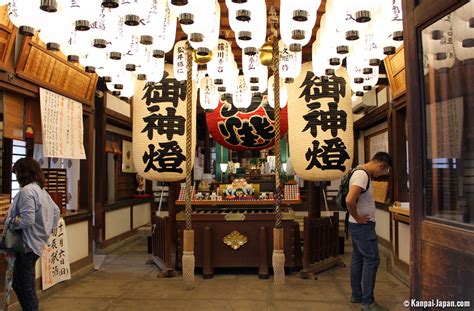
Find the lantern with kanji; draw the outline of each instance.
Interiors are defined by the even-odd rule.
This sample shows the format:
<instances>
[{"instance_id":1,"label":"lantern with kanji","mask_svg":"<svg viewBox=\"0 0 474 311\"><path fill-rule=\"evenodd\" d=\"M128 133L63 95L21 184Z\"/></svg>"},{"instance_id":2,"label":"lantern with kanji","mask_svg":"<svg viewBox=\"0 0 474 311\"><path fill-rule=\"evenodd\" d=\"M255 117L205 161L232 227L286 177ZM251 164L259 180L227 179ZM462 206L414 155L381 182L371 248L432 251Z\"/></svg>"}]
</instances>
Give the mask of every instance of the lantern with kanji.
<instances>
[{"instance_id":1,"label":"lantern with kanji","mask_svg":"<svg viewBox=\"0 0 474 311\"><path fill-rule=\"evenodd\" d=\"M147 82L139 80L136 83L133 106L133 160L138 173L146 179L164 181L178 181L184 179L186 174L186 162L187 158L186 149L186 83L178 81L174 78L172 65L166 65L163 79L157 83ZM194 120L192 126L191 156L190 161L194 162L196 126ZM197 88L193 85L192 98L192 113L194 117L196 113Z\"/></svg>"},{"instance_id":2,"label":"lantern with kanji","mask_svg":"<svg viewBox=\"0 0 474 311\"><path fill-rule=\"evenodd\" d=\"M289 99L288 109L289 137L290 152L292 159L300 159L292 163L295 173L305 180L318 181L328 181L340 178L351 169L353 154L353 124L351 102L351 91L349 78L346 69L342 67L332 76L317 76L313 73L311 63L305 63L299 77L288 87Z\"/></svg>"}]
</instances>

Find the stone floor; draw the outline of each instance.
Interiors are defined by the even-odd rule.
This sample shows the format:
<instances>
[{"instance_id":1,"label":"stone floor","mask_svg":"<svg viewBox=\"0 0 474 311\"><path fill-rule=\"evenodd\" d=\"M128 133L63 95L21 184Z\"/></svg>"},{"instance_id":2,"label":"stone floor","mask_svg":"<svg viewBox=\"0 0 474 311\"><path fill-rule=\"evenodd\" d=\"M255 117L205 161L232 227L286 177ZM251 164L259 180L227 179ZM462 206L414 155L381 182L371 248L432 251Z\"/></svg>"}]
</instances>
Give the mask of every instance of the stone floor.
<instances>
[{"instance_id":1,"label":"stone floor","mask_svg":"<svg viewBox=\"0 0 474 311\"><path fill-rule=\"evenodd\" d=\"M146 240L140 239L108 255L100 270L92 273L48 297L41 298L40 304L42 310L259 310L360 310L360 305L350 303L349 267L343 268L337 267L317 275L319 280L302 280L294 273L287 276L285 285L274 286L272 277L268 280L260 280L254 274L218 274L213 279L203 280L200 275L196 275L195 289L189 291L184 288L181 277L158 279L156 266L144 264L150 256L146 254ZM376 298L380 304L393 310L405 310L401 303L409 296L409 289L382 268L377 274ZM351 253L347 251L342 260L349 266Z\"/></svg>"}]
</instances>

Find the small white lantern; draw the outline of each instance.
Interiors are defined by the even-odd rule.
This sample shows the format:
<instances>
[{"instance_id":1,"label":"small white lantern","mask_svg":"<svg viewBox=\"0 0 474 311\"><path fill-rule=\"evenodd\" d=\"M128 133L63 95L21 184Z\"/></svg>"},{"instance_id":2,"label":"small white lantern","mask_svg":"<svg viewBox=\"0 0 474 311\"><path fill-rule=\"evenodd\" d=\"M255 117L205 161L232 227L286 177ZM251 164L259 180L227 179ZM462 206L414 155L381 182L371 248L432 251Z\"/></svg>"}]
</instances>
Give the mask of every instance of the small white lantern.
<instances>
[{"instance_id":1,"label":"small white lantern","mask_svg":"<svg viewBox=\"0 0 474 311\"><path fill-rule=\"evenodd\" d=\"M211 78L207 75L200 81L199 93L200 105L206 112L214 110L218 106L219 102L219 94Z\"/></svg>"}]
</instances>

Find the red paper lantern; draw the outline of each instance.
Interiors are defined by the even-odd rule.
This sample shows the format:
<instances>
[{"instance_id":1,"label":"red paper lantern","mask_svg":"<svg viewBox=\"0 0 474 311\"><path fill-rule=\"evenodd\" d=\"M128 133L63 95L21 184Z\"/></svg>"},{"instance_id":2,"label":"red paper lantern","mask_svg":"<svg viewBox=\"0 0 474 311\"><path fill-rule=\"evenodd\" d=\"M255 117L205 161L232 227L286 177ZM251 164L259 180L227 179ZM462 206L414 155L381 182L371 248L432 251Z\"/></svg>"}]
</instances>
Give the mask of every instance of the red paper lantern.
<instances>
[{"instance_id":1,"label":"red paper lantern","mask_svg":"<svg viewBox=\"0 0 474 311\"><path fill-rule=\"evenodd\" d=\"M266 94L260 102L253 100L251 106L244 112L239 110L229 103L220 101L218 107L211 112L206 112L206 117L208 129L214 139L220 144L229 149L236 151L269 149L274 143L274 116L273 109L268 104ZM288 116L286 107L281 110L280 119L281 120L280 127L281 137L283 137L287 131L288 127L287 116Z\"/></svg>"}]
</instances>

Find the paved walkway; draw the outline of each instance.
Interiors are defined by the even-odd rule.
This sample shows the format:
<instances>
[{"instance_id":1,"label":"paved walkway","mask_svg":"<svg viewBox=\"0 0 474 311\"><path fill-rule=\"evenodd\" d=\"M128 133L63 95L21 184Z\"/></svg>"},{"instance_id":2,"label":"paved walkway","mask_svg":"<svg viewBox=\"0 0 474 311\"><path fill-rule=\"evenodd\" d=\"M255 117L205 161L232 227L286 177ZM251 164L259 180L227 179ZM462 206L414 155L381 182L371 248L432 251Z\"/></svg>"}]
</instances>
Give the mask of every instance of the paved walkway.
<instances>
[{"instance_id":1,"label":"paved walkway","mask_svg":"<svg viewBox=\"0 0 474 311\"><path fill-rule=\"evenodd\" d=\"M350 257L350 247L346 247L346 253L343 258L347 268L334 268L318 275L319 280L302 280L293 273L287 276L286 285L274 286L272 277L268 280L260 280L254 274L220 274L209 280L203 280L200 275L196 275L196 287L192 290L184 290L181 277L161 279L156 278L158 270L155 266L145 264L149 256L146 252L146 239L140 239L107 256L101 269L93 273L48 297L42 298L40 304L42 310L258 310L360 310L360 305L349 303L350 293L349 273ZM408 288L384 270L380 270L377 276L376 299L382 305L394 310L405 310L401 304L409 295Z\"/></svg>"}]
</instances>

